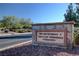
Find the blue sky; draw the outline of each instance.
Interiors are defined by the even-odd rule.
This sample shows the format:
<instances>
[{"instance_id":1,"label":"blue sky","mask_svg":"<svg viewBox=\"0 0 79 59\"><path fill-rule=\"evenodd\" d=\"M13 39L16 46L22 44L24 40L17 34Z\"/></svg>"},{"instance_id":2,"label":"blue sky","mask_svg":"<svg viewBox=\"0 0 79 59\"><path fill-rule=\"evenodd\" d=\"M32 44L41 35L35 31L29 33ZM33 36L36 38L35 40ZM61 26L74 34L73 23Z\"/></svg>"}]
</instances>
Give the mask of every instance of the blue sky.
<instances>
[{"instance_id":1,"label":"blue sky","mask_svg":"<svg viewBox=\"0 0 79 59\"><path fill-rule=\"evenodd\" d=\"M0 4L0 17L5 16L15 16L21 18L31 18L34 23L39 23L43 22L41 23L54 22L62 22L64 19L64 13L66 12L68 5L69 4L63 3L48 3L50 4L46 3L41 4L43 3L34 3L36 4L32 3L15 3L17 4L7 3L9 4L5 3L7 4Z\"/></svg>"}]
</instances>

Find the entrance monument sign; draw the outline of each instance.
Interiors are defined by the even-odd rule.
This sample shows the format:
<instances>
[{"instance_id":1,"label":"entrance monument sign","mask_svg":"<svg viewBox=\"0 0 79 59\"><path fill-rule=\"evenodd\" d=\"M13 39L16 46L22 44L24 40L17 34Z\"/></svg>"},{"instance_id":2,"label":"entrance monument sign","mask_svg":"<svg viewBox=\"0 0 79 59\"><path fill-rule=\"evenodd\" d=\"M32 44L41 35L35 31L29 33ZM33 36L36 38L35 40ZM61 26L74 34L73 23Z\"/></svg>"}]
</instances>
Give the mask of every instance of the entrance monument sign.
<instances>
[{"instance_id":1,"label":"entrance monument sign","mask_svg":"<svg viewBox=\"0 0 79 59\"><path fill-rule=\"evenodd\" d=\"M32 29L33 37L32 35L33 43L32 41L33 45L41 45L45 46L58 47L72 47L73 40L74 26L74 22L65 22L61 23L46 23L34 24L32 25Z\"/></svg>"}]
</instances>

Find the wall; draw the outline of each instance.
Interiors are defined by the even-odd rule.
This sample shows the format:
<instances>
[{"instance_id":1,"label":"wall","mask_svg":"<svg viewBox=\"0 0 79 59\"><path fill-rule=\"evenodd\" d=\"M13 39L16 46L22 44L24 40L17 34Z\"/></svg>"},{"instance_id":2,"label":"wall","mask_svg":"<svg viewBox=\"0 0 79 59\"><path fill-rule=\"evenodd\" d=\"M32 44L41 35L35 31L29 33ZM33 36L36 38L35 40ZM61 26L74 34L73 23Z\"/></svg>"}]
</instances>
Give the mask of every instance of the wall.
<instances>
[{"instance_id":1,"label":"wall","mask_svg":"<svg viewBox=\"0 0 79 59\"><path fill-rule=\"evenodd\" d=\"M32 32L33 36L32 37L33 41L32 39L33 43L32 41L33 45L43 45L55 47L67 47L72 48L73 38L74 40L73 36L74 30L74 23L73 22L69 22L67 23L46 23L42 24L44 23L40 24L33 24L32 27ZM62 44L53 44L53 40L52 42L49 41L45 43L46 42L41 42L37 41L37 31L46 31L47 30L48 31L53 30L51 31L56 30L57 32L57 30L61 32L63 31L65 34L64 33L65 38L64 39L64 43L62 40ZM58 39L57 38L57 40L58 40ZM57 43L57 42L56 41L56 43ZM58 41L58 43L59 43L59 42Z\"/></svg>"}]
</instances>

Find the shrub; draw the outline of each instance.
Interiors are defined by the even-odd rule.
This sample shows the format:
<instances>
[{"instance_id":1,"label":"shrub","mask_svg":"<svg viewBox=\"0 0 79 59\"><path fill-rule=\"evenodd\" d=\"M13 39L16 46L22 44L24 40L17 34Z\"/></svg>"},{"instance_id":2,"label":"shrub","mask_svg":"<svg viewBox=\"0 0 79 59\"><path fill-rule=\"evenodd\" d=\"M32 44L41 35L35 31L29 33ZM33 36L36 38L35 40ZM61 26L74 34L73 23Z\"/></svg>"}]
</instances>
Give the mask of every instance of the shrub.
<instances>
[{"instance_id":1,"label":"shrub","mask_svg":"<svg viewBox=\"0 0 79 59\"><path fill-rule=\"evenodd\" d=\"M7 33L10 31L7 29L5 29L4 32Z\"/></svg>"},{"instance_id":2,"label":"shrub","mask_svg":"<svg viewBox=\"0 0 79 59\"><path fill-rule=\"evenodd\" d=\"M2 32L4 29L1 29Z\"/></svg>"},{"instance_id":3,"label":"shrub","mask_svg":"<svg viewBox=\"0 0 79 59\"><path fill-rule=\"evenodd\" d=\"M20 33L24 33L24 30L17 29L16 31L15 29L15 32Z\"/></svg>"},{"instance_id":4,"label":"shrub","mask_svg":"<svg viewBox=\"0 0 79 59\"><path fill-rule=\"evenodd\" d=\"M19 33L31 32L33 30L29 29L11 29L10 31L16 32Z\"/></svg>"},{"instance_id":5,"label":"shrub","mask_svg":"<svg viewBox=\"0 0 79 59\"><path fill-rule=\"evenodd\" d=\"M79 35L76 31L74 34L74 40L76 45L79 45Z\"/></svg>"},{"instance_id":6,"label":"shrub","mask_svg":"<svg viewBox=\"0 0 79 59\"><path fill-rule=\"evenodd\" d=\"M27 29L27 32L31 32L33 31L29 29L28 31Z\"/></svg>"}]
</instances>

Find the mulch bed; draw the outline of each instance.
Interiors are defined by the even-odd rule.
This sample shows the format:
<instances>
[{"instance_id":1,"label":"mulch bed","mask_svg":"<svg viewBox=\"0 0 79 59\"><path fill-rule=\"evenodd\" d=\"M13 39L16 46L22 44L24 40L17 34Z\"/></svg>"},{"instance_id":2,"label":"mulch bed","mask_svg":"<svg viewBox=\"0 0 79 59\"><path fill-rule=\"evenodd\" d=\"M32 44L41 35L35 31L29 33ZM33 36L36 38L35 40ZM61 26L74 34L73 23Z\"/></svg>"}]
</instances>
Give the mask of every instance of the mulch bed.
<instances>
[{"instance_id":1,"label":"mulch bed","mask_svg":"<svg viewBox=\"0 0 79 59\"><path fill-rule=\"evenodd\" d=\"M17 47L13 48L3 51L0 52L0 56L74 56L79 55L79 48L75 48L71 50L67 49L60 48L56 48L44 46L36 46L29 44L31 45L24 46L26 45L20 46L22 47Z\"/></svg>"}]
</instances>

